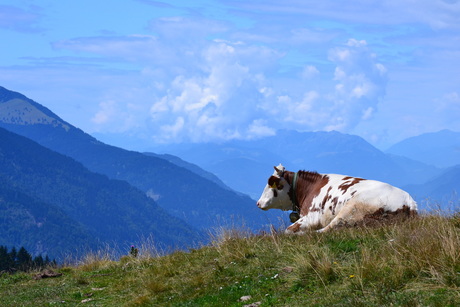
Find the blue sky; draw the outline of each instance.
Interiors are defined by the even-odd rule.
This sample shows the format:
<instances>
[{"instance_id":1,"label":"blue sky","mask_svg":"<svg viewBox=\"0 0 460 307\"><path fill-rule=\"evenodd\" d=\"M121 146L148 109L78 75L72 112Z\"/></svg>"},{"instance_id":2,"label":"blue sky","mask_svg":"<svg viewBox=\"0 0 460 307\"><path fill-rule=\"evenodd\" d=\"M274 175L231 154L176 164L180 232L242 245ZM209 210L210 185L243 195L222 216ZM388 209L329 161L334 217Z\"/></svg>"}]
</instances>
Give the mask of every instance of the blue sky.
<instances>
[{"instance_id":1,"label":"blue sky","mask_svg":"<svg viewBox=\"0 0 460 307\"><path fill-rule=\"evenodd\" d=\"M67 121L87 132L116 140L117 145L142 149L159 142L212 142L230 139L250 139L274 134L277 129L295 129L301 131L335 130L360 136L381 149L407 137L443 129L460 130L460 0L316 1L285 0L223 1L213 0L179 1L129 0L106 1L0 0L0 85L22 93L47 107Z\"/></svg>"}]
</instances>

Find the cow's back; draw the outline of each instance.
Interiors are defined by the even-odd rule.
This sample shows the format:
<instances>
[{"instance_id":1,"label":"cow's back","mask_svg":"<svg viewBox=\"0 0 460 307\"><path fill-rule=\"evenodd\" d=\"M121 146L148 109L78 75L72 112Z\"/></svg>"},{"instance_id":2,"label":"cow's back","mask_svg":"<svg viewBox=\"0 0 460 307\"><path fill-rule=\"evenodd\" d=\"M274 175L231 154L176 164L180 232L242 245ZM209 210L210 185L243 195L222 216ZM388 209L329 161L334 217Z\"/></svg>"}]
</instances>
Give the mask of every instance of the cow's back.
<instances>
[{"instance_id":1,"label":"cow's back","mask_svg":"<svg viewBox=\"0 0 460 307\"><path fill-rule=\"evenodd\" d=\"M369 213L380 212L395 212L405 207L410 211L417 211L417 204L408 193L398 188L383 182L335 174L327 174L329 181L321 190L319 194L313 199L310 216L305 218L308 224L316 224L324 227L339 215L346 215L358 208L363 212Z\"/></svg>"},{"instance_id":2,"label":"cow's back","mask_svg":"<svg viewBox=\"0 0 460 307\"><path fill-rule=\"evenodd\" d=\"M409 194L401 189L380 181L370 180L365 180L356 185L356 193L354 194L355 200L367 204L371 204L377 206L385 211L392 212L406 206L411 210L417 210L417 204Z\"/></svg>"}]
</instances>

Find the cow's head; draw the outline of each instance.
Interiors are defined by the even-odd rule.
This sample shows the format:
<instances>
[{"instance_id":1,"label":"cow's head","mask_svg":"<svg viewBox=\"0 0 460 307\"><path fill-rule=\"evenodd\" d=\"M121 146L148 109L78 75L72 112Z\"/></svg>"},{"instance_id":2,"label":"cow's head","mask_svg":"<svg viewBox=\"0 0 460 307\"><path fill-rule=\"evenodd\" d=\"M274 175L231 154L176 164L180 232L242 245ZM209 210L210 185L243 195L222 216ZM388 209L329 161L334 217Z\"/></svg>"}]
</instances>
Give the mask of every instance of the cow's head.
<instances>
[{"instance_id":1,"label":"cow's head","mask_svg":"<svg viewBox=\"0 0 460 307\"><path fill-rule=\"evenodd\" d=\"M268 182L260 198L257 203L257 206L261 209L266 210L274 208L279 209L286 211L292 209L292 203L289 194L290 186L283 176L285 169L281 164L278 166L274 167L275 170L273 174L268 180Z\"/></svg>"}]
</instances>

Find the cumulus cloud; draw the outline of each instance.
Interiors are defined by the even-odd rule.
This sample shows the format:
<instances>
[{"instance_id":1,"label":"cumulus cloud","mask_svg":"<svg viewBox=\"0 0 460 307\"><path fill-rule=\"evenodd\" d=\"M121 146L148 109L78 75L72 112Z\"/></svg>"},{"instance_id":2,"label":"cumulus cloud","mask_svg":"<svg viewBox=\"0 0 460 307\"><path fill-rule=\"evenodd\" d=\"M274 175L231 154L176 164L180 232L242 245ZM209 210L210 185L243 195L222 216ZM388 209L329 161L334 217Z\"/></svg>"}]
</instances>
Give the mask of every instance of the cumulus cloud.
<instances>
[{"instance_id":1,"label":"cumulus cloud","mask_svg":"<svg viewBox=\"0 0 460 307\"><path fill-rule=\"evenodd\" d=\"M361 121L370 120L377 109L378 103L385 93L386 81L386 69L368 47L365 40L350 39L341 46L329 50L328 58L331 66L336 66L333 74L321 73L316 66L307 64L302 68L297 88L287 92L278 84L272 82L271 78L276 75L277 64L286 54L275 49L237 41L215 39L198 42L191 48L194 52L193 61L188 61L187 49L178 49L170 61L148 60L150 68L143 68L142 73L151 83L149 91L151 97L144 93L145 100L133 102L141 110L149 110L147 119L145 113L134 111L118 99L116 104L113 100L100 102L99 109L91 121L101 127L118 124L122 122L126 126L135 126L147 121L152 138L158 142L170 142L191 141L196 142L235 139L250 139L271 135L279 128L349 131ZM146 54L164 44L156 38L140 37L121 39L122 43L134 44L128 48L142 48ZM79 48L108 53L112 48L93 47L93 41L89 40L88 46ZM314 85L327 79L334 85L319 89ZM113 54L124 53L122 48ZM104 46L108 41L101 41Z\"/></svg>"},{"instance_id":2,"label":"cumulus cloud","mask_svg":"<svg viewBox=\"0 0 460 307\"><path fill-rule=\"evenodd\" d=\"M250 139L271 135L278 129L285 128L304 130L336 130L348 132L360 122L371 119L378 108L378 104L384 95L387 81L387 70L370 49L366 41L352 38L323 54L323 67L308 63L298 68L299 73L290 76L280 84L280 62L288 56L284 49L255 41L244 41L241 35L233 35L233 39L225 39L228 28L225 23L203 18L169 17L156 19L150 23L151 35L108 36L79 38L56 42L53 47L100 55L109 58L133 62L141 67L141 75L150 84L141 99L131 103L144 112L136 112L118 97L112 96L102 101L92 120L99 128L116 129L146 125L153 139L158 142L173 142L190 141L197 142L234 139ZM286 42L298 46L307 43L323 43L320 32L301 28L287 31L289 35Z\"/></svg>"},{"instance_id":3,"label":"cumulus cloud","mask_svg":"<svg viewBox=\"0 0 460 307\"><path fill-rule=\"evenodd\" d=\"M77 10L70 12L65 5L51 4L41 10L24 2L11 5L0 5L0 29L8 40L19 42L5 47L0 79L4 85L30 95L85 131L115 133L126 130L131 135L148 135L158 141L170 142L244 138L249 139L272 134L278 129L360 131L384 135L384 130L392 129L392 135L410 126L426 129L427 118L434 115L440 129L458 127L458 68L451 64L459 61L458 39L460 0L385 1L381 2L351 1L341 3L339 9L335 1L261 0L204 1L168 4L152 0L136 0L129 6L131 23L118 22L126 18L126 6L122 4L111 7L111 12L70 29L67 23L83 19L84 5L76 6ZM51 25L44 36L36 32ZM392 80L387 81L390 69ZM70 21L65 16L76 17Z\"/></svg>"},{"instance_id":4,"label":"cumulus cloud","mask_svg":"<svg viewBox=\"0 0 460 307\"><path fill-rule=\"evenodd\" d=\"M371 119L385 93L387 80L387 73L385 67L377 61L377 56L367 47L367 42L363 40L350 39L342 46L333 48L329 51L328 58L331 64L335 66L334 73L330 75L322 73L323 78L329 78L328 85L320 90L308 89L312 85L311 78L317 77L320 73L316 67L309 65L304 68L302 74L305 80L303 87L308 90L298 95L289 93L275 96L280 107L274 113L273 109L271 115L277 118L280 125L301 130L336 130L347 132L353 129L358 123ZM277 90L272 88L272 92ZM313 79L317 82L321 81Z\"/></svg>"},{"instance_id":5,"label":"cumulus cloud","mask_svg":"<svg viewBox=\"0 0 460 307\"><path fill-rule=\"evenodd\" d=\"M115 106L115 102L113 101L104 101L99 104L99 109L92 119L93 122L97 124L104 124L108 122L116 113Z\"/></svg>"},{"instance_id":6,"label":"cumulus cloud","mask_svg":"<svg viewBox=\"0 0 460 307\"><path fill-rule=\"evenodd\" d=\"M257 48L238 43L234 44L220 41L210 41L201 54L201 58L196 61L202 64L194 69L194 73L190 75L178 75L166 88L165 94L152 104L151 111L152 124L157 126L165 133L153 136L158 141L178 141L182 140L205 141L220 139L249 138L271 134L273 130L265 125L264 114L260 112L259 105L264 97L261 92L263 76L260 67L270 66L269 62L276 56L277 52L272 52L266 48ZM249 60L258 54L258 60L250 62ZM181 125L176 121L179 117Z\"/></svg>"},{"instance_id":7,"label":"cumulus cloud","mask_svg":"<svg viewBox=\"0 0 460 307\"><path fill-rule=\"evenodd\" d=\"M329 59L337 65L334 74L335 90L330 97L334 104L334 109L332 112L332 116L336 121L328 128L340 130L348 130L357 125L359 121L369 119L381 100L385 95L387 80L387 72L383 64L379 63L376 55L368 49L366 41L363 40L349 39L345 46L334 48L329 52Z\"/></svg>"}]
</instances>

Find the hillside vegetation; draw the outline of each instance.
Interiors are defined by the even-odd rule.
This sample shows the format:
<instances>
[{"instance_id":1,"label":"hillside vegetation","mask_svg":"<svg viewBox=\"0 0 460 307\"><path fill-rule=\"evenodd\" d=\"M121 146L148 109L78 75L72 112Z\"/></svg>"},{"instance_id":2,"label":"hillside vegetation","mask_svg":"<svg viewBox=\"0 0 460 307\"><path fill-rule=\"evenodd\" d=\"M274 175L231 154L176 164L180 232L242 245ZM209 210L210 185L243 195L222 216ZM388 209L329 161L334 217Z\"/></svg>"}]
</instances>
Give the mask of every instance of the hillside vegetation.
<instances>
[{"instance_id":1,"label":"hillside vegetation","mask_svg":"<svg viewBox=\"0 0 460 307\"><path fill-rule=\"evenodd\" d=\"M0 278L0 294L3 306L79 305L83 303L89 306L246 306L389 306L458 306L460 302L460 215L450 217L432 215L419 217L403 223L370 228L346 228L326 233L311 233L299 236L288 236L275 232L258 235L250 235L241 231L223 231L215 237L211 245L187 252L177 252L164 256L157 255L148 242L139 248L139 255L135 257L129 255L129 247L122 259L112 260L108 251L95 255L89 255L76 266L65 266L56 270L63 276L36 280L32 278L37 272L12 274L3 274Z\"/></svg>"},{"instance_id":2,"label":"hillside vegetation","mask_svg":"<svg viewBox=\"0 0 460 307\"><path fill-rule=\"evenodd\" d=\"M60 261L65 255L73 251L97 250L98 246L114 242L131 244L144 237L154 236L156 245L163 247L189 247L203 238L202 234L188 225L182 220L169 214L143 192L123 181L110 179L106 176L90 171L77 161L48 149L26 138L0 128L0 245L11 246L23 246L33 254L45 254Z\"/></svg>"}]
</instances>

